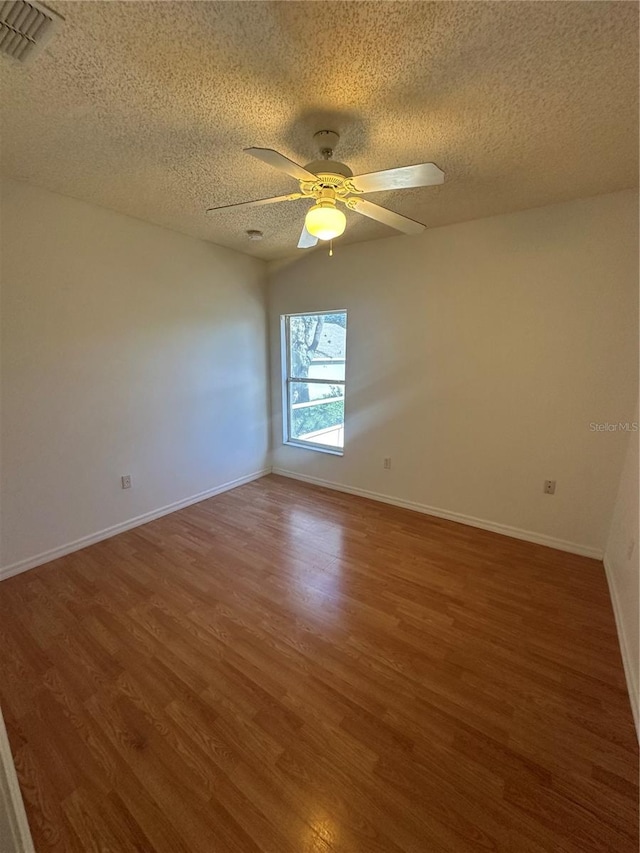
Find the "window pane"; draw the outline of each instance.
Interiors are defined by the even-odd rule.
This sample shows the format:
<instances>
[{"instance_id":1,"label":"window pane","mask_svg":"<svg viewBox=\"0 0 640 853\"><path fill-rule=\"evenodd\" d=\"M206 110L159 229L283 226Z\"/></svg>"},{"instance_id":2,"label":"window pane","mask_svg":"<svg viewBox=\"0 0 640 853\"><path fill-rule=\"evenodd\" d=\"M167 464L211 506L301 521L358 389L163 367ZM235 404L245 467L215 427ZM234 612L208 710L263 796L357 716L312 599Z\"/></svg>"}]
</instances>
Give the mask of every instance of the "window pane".
<instances>
[{"instance_id":1,"label":"window pane","mask_svg":"<svg viewBox=\"0 0 640 853\"><path fill-rule=\"evenodd\" d=\"M342 313L290 316L289 323L290 376L299 379L309 378L331 380L345 380L346 334L346 312Z\"/></svg>"},{"instance_id":2,"label":"window pane","mask_svg":"<svg viewBox=\"0 0 640 853\"><path fill-rule=\"evenodd\" d=\"M290 404L290 438L300 441L307 441L332 447L342 448L344 444L344 386L314 383L292 382L289 384Z\"/></svg>"}]
</instances>

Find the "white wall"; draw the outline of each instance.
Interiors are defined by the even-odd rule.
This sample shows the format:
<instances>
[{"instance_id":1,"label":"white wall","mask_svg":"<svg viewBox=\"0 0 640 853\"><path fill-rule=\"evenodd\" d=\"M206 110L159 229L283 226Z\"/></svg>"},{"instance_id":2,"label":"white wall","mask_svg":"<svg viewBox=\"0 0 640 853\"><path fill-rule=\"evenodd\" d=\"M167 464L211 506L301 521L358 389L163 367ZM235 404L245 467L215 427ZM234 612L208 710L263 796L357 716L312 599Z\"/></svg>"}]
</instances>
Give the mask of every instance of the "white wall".
<instances>
[{"instance_id":1,"label":"white wall","mask_svg":"<svg viewBox=\"0 0 640 853\"><path fill-rule=\"evenodd\" d=\"M640 615L639 600L640 595L639 510L638 484L640 467L638 433L631 433L628 437L628 445L605 555L605 563L616 619L631 701L637 729L640 723L639 714ZM640 419L637 408L634 420L637 424Z\"/></svg>"},{"instance_id":2,"label":"white wall","mask_svg":"<svg viewBox=\"0 0 640 853\"><path fill-rule=\"evenodd\" d=\"M6 572L11 566L159 508L264 469L268 462L268 413L264 262L81 202L9 180L2 186L2 477L1 565ZM134 478L132 490L120 489L120 475L128 473Z\"/></svg>"},{"instance_id":3,"label":"white wall","mask_svg":"<svg viewBox=\"0 0 640 853\"><path fill-rule=\"evenodd\" d=\"M599 556L604 548L625 450L625 435L590 431L590 423L631 420L637 388L638 201L635 192L629 191L426 231L424 235L343 246L337 241L333 259L321 248L290 262L270 265L269 299L272 349L273 463L275 468L473 518L526 531L551 544ZM347 377L345 453L343 458L282 445L278 319L281 313L348 308ZM543 480L557 479L556 496L543 495ZM383 471L383 457L392 457L392 469Z\"/></svg>"}]
</instances>

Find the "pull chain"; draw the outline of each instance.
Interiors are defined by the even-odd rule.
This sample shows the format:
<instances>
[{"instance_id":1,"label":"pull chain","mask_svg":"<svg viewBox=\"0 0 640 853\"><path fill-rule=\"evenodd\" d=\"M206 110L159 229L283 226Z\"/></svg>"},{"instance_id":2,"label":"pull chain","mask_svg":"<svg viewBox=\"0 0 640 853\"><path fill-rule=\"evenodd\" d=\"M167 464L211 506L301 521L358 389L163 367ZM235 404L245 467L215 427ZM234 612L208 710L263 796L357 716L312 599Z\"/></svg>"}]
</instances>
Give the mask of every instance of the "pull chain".
<instances>
[{"instance_id":1,"label":"pull chain","mask_svg":"<svg viewBox=\"0 0 640 853\"><path fill-rule=\"evenodd\" d=\"M330 242L329 254L329 258L333 256L333 250L332 239Z\"/></svg>"}]
</instances>

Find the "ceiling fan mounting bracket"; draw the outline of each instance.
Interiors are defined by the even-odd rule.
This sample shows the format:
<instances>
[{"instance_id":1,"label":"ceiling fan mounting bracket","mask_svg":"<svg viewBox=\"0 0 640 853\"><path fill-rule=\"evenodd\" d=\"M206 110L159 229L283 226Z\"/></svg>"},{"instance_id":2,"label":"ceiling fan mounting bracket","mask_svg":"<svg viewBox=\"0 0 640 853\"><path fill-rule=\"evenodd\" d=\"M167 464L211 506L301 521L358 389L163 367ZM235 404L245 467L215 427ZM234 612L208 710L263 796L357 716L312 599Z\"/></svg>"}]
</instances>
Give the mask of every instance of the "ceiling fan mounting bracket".
<instances>
[{"instance_id":1,"label":"ceiling fan mounting bracket","mask_svg":"<svg viewBox=\"0 0 640 853\"><path fill-rule=\"evenodd\" d=\"M330 130L320 130L314 134L314 139L318 147L319 152L323 159L331 159L334 149L337 147L340 137L337 132Z\"/></svg>"}]
</instances>

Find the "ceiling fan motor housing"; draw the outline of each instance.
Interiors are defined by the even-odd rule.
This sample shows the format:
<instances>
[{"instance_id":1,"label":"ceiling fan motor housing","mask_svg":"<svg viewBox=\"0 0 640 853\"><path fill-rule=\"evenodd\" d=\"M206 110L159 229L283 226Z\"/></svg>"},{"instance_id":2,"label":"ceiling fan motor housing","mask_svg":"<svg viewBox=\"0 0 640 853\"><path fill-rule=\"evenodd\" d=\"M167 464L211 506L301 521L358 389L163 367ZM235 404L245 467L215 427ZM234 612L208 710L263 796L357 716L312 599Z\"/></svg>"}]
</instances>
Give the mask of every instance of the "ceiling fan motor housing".
<instances>
[{"instance_id":1,"label":"ceiling fan motor housing","mask_svg":"<svg viewBox=\"0 0 640 853\"><path fill-rule=\"evenodd\" d=\"M314 134L314 140L318 146L318 150L323 159L314 161L306 165L305 169L318 177L322 183L328 186L337 186L342 183L343 179L353 177L353 172L345 164L332 160L333 151L337 145L340 138L337 132L329 130L321 130Z\"/></svg>"},{"instance_id":2,"label":"ceiling fan motor housing","mask_svg":"<svg viewBox=\"0 0 640 853\"><path fill-rule=\"evenodd\" d=\"M329 160L320 160L311 162L305 166L306 170L316 175L322 180L326 177L328 180L324 182L330 185L335 185L340 182L345 178L353 177L353 172L344 164L337 161ZM331 180L332 176L337 176L338 180Z\"/></svg>"}]
</instances>

